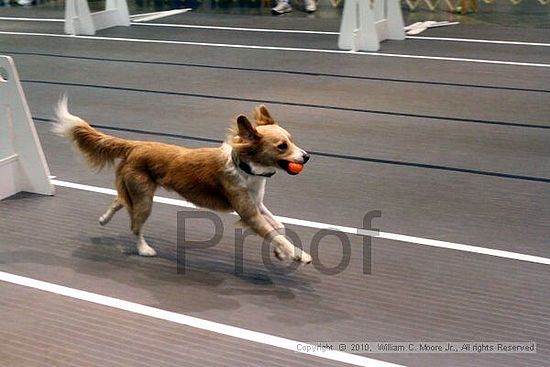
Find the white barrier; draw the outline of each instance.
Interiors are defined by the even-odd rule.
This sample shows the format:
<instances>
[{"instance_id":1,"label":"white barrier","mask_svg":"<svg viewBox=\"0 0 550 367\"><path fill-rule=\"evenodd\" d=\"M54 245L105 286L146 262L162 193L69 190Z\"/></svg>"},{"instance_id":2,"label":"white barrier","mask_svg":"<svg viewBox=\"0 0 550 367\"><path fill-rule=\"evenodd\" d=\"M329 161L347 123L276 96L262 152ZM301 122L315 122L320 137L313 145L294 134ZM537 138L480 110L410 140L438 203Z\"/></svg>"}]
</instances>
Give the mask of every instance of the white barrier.
<instances>
[{"instance_id":1,"label":"white barrier","mask_svg":"<svg viewBox=\"0 0 550 367\"><path fill-rule=\"evenodd\" d=\"M49 170L31 116L12 57L0 56L0 200L21 191L31 192L48 195L54 195L54 188L49 179Z\"/></svg>"},{"instance_id":2,"label":"white barrier","mask_svg":"<svg viewBox=\"0 0 550 367\"><path fill-rule=\"evenodd\" d=\"M339 48L356 51L362 50L367 51L378 51L380 47L380 42L386 39L401 40L405 40L404 23L399 0L345 0L344 9L342 18L338 43Z\"/></svg>"},{"instance_id":3,"label":"white barrier","mask_svg":"<svg viewBox=\"0 0 550 367\"><path fill-rule=\"evenodd\" d=\"M106 0L106 9L103 11L91 13L88 5L87 0L66 0L65 11L65 33L70 34L77 35L81 34L86 35L95 35L96 31L99 30L116 26L130 26L130 17L126 0Z\"/></svg>"}]
</instances>

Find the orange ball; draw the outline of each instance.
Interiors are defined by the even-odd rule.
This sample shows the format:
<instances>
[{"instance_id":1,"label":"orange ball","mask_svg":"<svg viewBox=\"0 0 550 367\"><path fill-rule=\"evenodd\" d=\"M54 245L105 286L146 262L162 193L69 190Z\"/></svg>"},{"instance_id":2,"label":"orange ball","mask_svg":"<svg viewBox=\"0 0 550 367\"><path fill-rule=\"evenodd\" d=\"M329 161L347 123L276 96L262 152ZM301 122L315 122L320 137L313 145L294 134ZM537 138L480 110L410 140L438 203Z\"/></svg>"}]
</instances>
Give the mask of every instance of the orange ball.
<instances>
[{"instance_id":1,"label":"orange ball","mask_svg":"<svg viewBox=\"0 0 550 367\"><path fill-rule=\"evenodd\" d=\"M304 166L303 164L299 163L290 162L289 164L288 162L288 167L289 171L295 174L297 174L301 172Z\"/></svg>"}]
</instances>

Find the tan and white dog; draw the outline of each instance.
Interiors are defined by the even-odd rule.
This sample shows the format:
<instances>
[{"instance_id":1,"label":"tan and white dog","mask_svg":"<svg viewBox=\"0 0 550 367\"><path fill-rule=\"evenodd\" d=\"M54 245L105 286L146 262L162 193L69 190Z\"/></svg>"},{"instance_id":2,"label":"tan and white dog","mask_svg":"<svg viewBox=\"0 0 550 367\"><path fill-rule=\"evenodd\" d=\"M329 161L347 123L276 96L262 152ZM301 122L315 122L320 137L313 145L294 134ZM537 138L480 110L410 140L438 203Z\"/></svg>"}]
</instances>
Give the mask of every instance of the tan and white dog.
<instances>
[{"instance_id":1,"label":"tan and white dog","mask_svg":"<svg viewBox=\"0 0 550 367\"><path fill-rule=\"evenodd\" d=\"M53 128L54 132L71 140L93 168L100 169L107 164L113 165L118 160L116 167L116 188L118 194L109 208L99 219L101 225L107 224L115 213L124 207L128 210L131 221L131 230L137 237L137 250L141 256L155 256L156 252L144 239L142 227L151 213L154 193L158 186L175 191L190 202L200 207L221 211L234 211L239 214L243 223L274 245L274 253L280 259L290 258L301 263L311 263L311 256L293 245L284 235L284 227L263 204L266 180L279 168L295 175L289 168L290 163L306 164L310 156L294 143L290 134L278 125L263 104L254 110L255 126L245 115L239 115L225 142L220 147L193 149L155 142L132 141L107 135L96 130L83 120L68 111L66 95L59 102L56 109L57 121Z\"/></svg>"}]
</instances>

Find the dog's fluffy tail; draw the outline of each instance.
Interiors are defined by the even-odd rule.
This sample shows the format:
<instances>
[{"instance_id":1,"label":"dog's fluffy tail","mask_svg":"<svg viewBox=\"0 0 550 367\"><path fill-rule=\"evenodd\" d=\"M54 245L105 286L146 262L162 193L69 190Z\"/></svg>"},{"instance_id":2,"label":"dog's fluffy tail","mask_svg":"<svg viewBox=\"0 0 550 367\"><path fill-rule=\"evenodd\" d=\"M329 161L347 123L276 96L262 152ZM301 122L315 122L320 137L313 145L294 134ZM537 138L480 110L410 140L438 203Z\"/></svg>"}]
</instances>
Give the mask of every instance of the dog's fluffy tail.
<instances>
[{"instance_id":1,"label":"dog's fluffy tail","mask_svg":"<svg viewBox=\"0 0 550 367\"><path fill-rule=\"evenodd\" d=\"M82 119L71 114L68 109L68 100L66 95L63 95L58 102L55 110L57 121L53 126L52 131L71 140L82 153L93 168L99 169L103 168L106 164L113 164L116 158L125 158L134 146L134 142L104 134L95 129Z\"/></svg>"}]
</instances>

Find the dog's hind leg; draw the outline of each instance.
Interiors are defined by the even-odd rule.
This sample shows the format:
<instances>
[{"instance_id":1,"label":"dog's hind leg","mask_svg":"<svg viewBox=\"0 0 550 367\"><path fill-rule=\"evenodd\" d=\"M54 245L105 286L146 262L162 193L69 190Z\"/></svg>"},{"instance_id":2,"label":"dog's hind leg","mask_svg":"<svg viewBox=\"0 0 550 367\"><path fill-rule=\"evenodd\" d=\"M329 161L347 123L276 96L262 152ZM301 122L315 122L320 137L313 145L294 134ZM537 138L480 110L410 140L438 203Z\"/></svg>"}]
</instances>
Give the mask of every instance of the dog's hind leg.
<instances>
[{"instance_id":1,"label":"dog's hind leg","mask_svg":"<svg viewBox=\"0 0 550 367\"><path fill-rule=\"evenodd\" d=\"M113 201L111 205L107 210L99 219L99 223L103 226L109 223L110 219L111 220L115 213L119 211L123 206L123 204L121 200L117 196Z\"/></svg>"},{"instance_id":2,"label":"dog's hind leg","mask_svg":"<svg viewBox=\"0 0 550 367\"><path fill-rule=\"evenodd\" d=\"M99 219L99 223L103 226L109 223L115 213L119 211L122 207L127 206L127 207L131 206L131 201L128 195L123 179L122 171L126 166L125 162L123 162L117 167L116 174L116 178L115 182L117 190L117 195L113 201L111 205Z\"/></svg>"},{"instance_id":3,"label":"dog's hind leg","mask_svg":"<svg viewBox=\"0 0 550 367\"><path fill-rule=\"evenodd\" d=\"M144 256L156 256L157 254L155 250L148 245L143 235L143 225L150 215L152 210L154 192L157 186L145 175L142 176L138 174L134 173L131 175L127 175L124 182L131 206L128 206L131 222L131 231L138 237L137 248L139 255Z\"/></svg>"}]
</instances>

